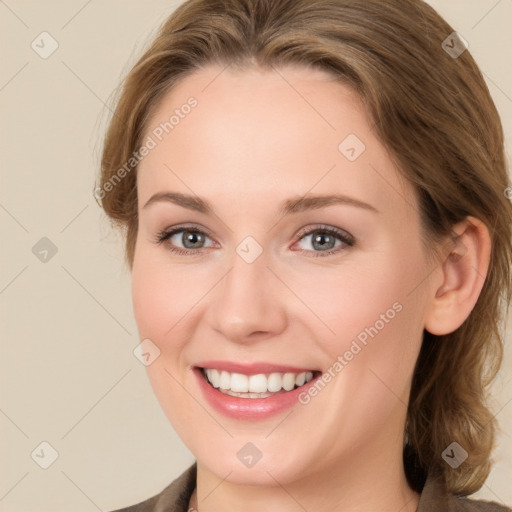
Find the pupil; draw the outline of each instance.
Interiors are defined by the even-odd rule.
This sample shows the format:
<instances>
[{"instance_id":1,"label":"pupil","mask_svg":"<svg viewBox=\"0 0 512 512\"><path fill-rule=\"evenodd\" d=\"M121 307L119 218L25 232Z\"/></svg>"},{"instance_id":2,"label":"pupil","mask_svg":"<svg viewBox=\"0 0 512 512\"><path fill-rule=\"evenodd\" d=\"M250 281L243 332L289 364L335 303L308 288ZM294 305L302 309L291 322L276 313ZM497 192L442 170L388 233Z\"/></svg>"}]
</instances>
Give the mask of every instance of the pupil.
<instances>
[{"instance_id":1,"label":"pupil","mask_svg":"<svg viewBox=\"0 0 512 512\"><path fill-rule=\"evenodd\" d=\"M326 242L322 243L321 240L325 238L330 238L332 243L332 241L333 237L331 235L327 234L323 233L325 234L320 234L315 236L313 240L315 240L313 242L314 246L317 242L318 243L320 248L325 248L326 245L330 243L328 242Z\"/></svg>"},{"instance_id":2,"label":"pupil","mask_svg":"<svg viewBox=\"0 0 512 512\"><path fill-rule=\"evenodd\" d=\"M188 241L194 245L201 241L201 234L193 232L185 232L190 234L186 235L185 236L185 241L184 245L187 246ZM197 248L195 247L188 247L191 248Z\"/></svg>"}]
</instances>

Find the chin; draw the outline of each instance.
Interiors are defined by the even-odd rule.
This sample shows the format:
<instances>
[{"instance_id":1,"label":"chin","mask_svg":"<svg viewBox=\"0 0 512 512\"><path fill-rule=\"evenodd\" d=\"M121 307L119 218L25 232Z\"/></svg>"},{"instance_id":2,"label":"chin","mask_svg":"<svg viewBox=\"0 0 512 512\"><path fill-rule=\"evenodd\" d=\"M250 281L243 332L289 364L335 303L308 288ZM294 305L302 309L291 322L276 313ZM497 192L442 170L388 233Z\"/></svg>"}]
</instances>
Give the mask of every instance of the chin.
<instances>
[{"instance_id":1,"label":"chin","mask_svg":"<svg viewBox=\"0 0 512 512\"><path fill-rule=\"evenodd\" d=\"M283 440L276 436L273 441L261 439L261 443L255 436L244 436L236 436L217 443L215 448L201 440L189 447L200 465L204 466L208 471L229 482L240 485L255 485L276 486L276 481L283 485L307 477L313 467L307 462L311 459L306 453L301 454L296 450L283 444ZM256 445L261 448L257 451Z\"/></svg>"},{"instance_id":2,"label":"chin","mask_svg":"<svg viewBox=\"0 0 512 512\"><path fill-rule=\"evenodd\" d=\"M234 461L232 457L226 457L222 460L216 459L215 461L209 454L205 457L196 457L198 462L220 478L237 485L270 486L276 486L276 481L283 485L296 480L304 476L301 470L304 468L292 468L294 463L287 459L284 467L282 453L267 460L260 459L253 467L247 467L242 464L238 460Z\"/></svg>"}]
</instances>

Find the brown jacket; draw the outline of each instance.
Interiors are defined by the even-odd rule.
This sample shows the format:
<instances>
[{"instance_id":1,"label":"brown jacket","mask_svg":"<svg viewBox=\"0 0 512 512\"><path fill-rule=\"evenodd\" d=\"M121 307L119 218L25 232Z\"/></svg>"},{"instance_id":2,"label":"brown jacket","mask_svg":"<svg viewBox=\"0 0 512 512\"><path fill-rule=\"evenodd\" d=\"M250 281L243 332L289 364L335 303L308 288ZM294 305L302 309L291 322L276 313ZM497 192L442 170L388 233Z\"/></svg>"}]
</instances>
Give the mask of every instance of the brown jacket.
<instances>
[{"instance_id":1,"label":"brown jacket","mask_svg":"<svg viewBox=\"0 0 512 512\"><path fill-rule=\"evenodd\" d=\"M442 481L428 477L421 494L417 512L457 512L461 511L474 512L512 512L512 509L493 502L474 500L464 497L458 497L448 494ZM188 512L189 499L196 485L196 462L158 494L140 503L112 512ZM193 508L190 512L194 512Z\"/></svg>"}]
</instances>

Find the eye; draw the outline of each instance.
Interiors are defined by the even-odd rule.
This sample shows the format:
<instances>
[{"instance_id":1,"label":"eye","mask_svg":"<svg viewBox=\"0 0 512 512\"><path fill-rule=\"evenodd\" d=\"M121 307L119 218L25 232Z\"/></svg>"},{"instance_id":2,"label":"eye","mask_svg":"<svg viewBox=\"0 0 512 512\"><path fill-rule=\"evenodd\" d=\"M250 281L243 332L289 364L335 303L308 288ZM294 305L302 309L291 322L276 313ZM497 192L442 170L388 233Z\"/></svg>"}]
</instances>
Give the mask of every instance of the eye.
<instances>
[{"instance_id":1,"label":"eye","mask_svg":"<svg viewBox=\"0 0 512 512\"><path fill-rule=\"evenodd\" d=\"M178 254L191 255L198 254L198 250L204 248L205 239L211 239L206 233L194 227L185 227L181 226L168 231L164 230L158 233L153 243L161 244L169 240L168 248L170 251ZM183 244L184 248L176 247L177 243Z\"/></svg>"},{"instance_id":2,"label":"eye","mask_svg":"<svg viewBox=\"0 0 512 512\"><path fill-rule=\"evenodd\" d=\"M309 243L312 243L313 251L304 249L298 252L305 253L314 253L310 256L317 257L323 257L338 253L344 250L348 247L354 246L355 240L353 236L343 230L330 226L319 226L299 233L300 239L299 244L310 237Z\"/></svg>"},{"instance_id":3,"label":"eye","mask_svg":"<svg viewBox=\"0 0 512 512\"><path fill-rule=\"evenodd\" d=\"M304 249L303 247L297 252L308 254L314 257L323 257L338 253L355 244L355 240L353 236L346 232L338 228L321 225L308 230L302 230L299 234L299 244L308 238L311 238L310 243L312 243L313 250ZM193 256L200 254L201 250L207 248L204 243L208 239L213 240L209 235L199 228L188 226L179 226L169 230L163 230L157 234L153 242L160 245L168 241L167 247L169 251L177 254ZM182 244L183 248L177 245Z\"/></svg>"}]
</instances>

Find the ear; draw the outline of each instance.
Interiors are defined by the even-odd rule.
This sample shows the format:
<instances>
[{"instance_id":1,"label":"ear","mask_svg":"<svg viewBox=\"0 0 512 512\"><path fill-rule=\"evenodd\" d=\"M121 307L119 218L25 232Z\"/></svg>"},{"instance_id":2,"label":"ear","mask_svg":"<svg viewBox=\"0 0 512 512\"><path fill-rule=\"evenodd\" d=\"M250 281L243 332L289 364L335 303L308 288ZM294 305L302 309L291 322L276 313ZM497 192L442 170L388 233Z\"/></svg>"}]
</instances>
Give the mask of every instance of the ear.
<instances>
[{"instance_id":1,"label":"ear","mask_svg":"<svg viewBox=\"0 0 512 512\"><path fill-rule=\"evenodd\" d=\"M435 335L442 335L450 333L460 327L470 314L476 303L483 287L489 266L491 251L491 241L488 229L484 223L478 219L470 216L463 221L453 227L453 235L451 239L448 254L443 256L440 267L441 284L437 283L432 289L425 317L425 329Z\"/></svg>"}]
</instances>

